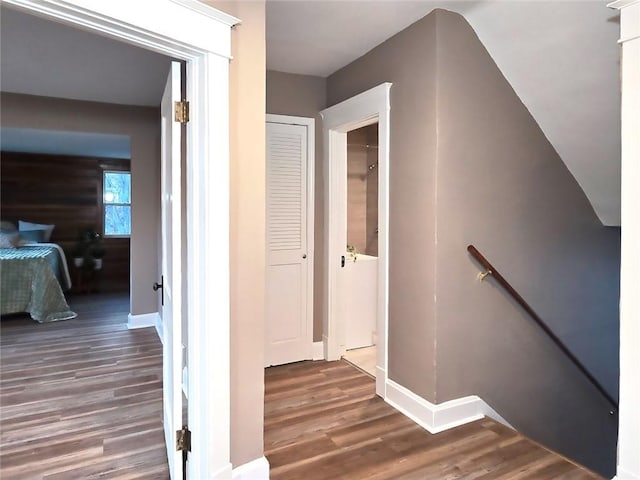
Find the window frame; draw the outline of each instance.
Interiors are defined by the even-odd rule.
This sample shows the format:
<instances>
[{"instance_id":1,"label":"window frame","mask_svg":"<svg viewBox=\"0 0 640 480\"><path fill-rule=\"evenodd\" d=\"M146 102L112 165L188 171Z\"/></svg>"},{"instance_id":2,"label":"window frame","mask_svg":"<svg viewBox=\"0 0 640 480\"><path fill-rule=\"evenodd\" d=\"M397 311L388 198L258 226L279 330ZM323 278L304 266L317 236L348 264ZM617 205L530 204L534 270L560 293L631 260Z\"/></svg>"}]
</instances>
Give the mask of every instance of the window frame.
<instances>
[{"instance_id":1,"label":"window frame","mask_svg":"<svg viewBox=\"0 0 640 480\"><path fill-rule=\"evenodd\" d=\"M129 234L119 234L115 235L106 233L106 205L129 206L130 210L130 216L132 213L132 183L131 188L130 195L131 203L105 203L104 196L105 175L108 173L127 173L131 176L131 169L124 165L114 164L104 164L100 166L100 179L98 187L99 210L101 230L102 238L109 239L130 239L132 235L132 227Z\"/></svg>"}]
</instances>

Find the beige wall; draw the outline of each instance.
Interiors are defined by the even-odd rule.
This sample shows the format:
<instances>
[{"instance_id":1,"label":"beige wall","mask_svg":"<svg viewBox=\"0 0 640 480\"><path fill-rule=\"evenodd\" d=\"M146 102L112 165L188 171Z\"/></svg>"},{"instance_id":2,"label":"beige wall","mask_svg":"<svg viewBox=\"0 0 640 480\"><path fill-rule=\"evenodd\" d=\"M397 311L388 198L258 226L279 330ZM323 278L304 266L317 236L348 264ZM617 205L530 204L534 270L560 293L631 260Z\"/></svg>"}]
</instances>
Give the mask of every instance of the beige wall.
<instances>
[{"instance_id":1,"label":"beige wall","mask_svg":"<svg viewBox=\"0 0 640 480\"><path fill-rule=\"evenodd\" d=\"M431 15L422 19L331 76L327 80L327 104L332 105L384 82L392 82L391 93L389 270L389 377L430 401L435 401L435 306L433 302L435 291L435 246L436 88L435 16Z\"/></svg>"},{"instance_id":2,"label":"beige wall","mask_svg":"<svg viewBox=\"0 0 640 480\"><path fill-rule=\"evenodd\" d=\"M158 237L160 189L160 116L158 108L126 106L6 93L1 93L2 112L1 123L5 127L30 128L50 130L128 135L131 140L132 206L131 261L131 313L135 315L157 311L157 294L150 288L158 278Z\"/></svg>"},{"instance_id":3,"label":"beige wall","mask_svg":"<svg viewBox=\"0 0 640 480\"><path fill-rule=\"evenodd\" d=\"M228 2L209 2L215 7L241 19L242 23L233 29L232 40L233 59L230 64L231 156L231 337L231 460L234 468L263 456L264 360L265 277L266 252L265 217L265 24L265 2L246 1Z\"/></svg>"},{"instance_id":4,"label":"beige wall","mask_svg":"<svg viewBox=\"0 0 640 480\"><path fill-rule=\"evenodd\" d=\"M322 330L324 282L324 250L323 246L324 230L323 175L322 125L319 112L326 107L326 79L313 76L292 74L274 71L267 71L266 84L266 113L307 117L315 118L315 203L314 218L315 222L314 237L314 329L313 338L316 342L322 340Z\"/></svg>"},{"instance_id":5,"label":"beige wall","mask_svg":"<svg viewBox=\"0 0 640 480\"><path fill-rule=\"evenodd\" d=\"M327 91L329 106L386 81L391 82L390 190L389 369L391 378L427 399L439 402L477 393L522 432L604 474L612 474L615 463L616 416L609 416L609 406L515 303L491 279L481 284L475 279L479 269L466 252L466 245L475 244L565 341L615 397L617 391L619 230L603 228L576 182L462 16L439 10L424 18L328 78Z\"/></svg>"}]
</instances>

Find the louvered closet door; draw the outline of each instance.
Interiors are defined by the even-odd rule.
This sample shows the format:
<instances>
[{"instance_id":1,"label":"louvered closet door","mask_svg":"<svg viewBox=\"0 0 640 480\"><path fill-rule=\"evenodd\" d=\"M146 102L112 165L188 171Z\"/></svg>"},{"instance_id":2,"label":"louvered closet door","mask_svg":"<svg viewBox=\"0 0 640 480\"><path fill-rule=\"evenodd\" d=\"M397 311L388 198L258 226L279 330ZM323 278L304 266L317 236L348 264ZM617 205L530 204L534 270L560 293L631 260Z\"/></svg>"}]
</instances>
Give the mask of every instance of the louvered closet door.
<instances>
[{"instance_id":1,"label":"louvered closet door","mask_svg":"<svg viewBox=\"0 0 640 480\"><path fill-rule=\"evenodd\" d=\"M267 123L267 269L266 308L267 312L265 361L267 366L294 362L311 358L312 334L307 298L307 152L307 126Z\"/></svg>"}]
</instances>

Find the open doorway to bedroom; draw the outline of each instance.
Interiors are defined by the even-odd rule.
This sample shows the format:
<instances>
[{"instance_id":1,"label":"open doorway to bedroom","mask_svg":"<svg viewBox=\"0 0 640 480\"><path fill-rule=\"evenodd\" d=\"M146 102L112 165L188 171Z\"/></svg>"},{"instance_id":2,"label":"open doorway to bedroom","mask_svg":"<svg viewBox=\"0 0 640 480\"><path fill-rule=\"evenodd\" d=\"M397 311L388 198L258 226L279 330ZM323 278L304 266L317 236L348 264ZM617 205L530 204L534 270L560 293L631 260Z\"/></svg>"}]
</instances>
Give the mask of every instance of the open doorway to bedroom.
<instances>
[{"instance_id":1,"label":"open doorway to bedroom","mask_svg":"<svg viewBox=\"0 0 640 480\"><path fill-rule=\"evenodd\" d=\"M2 220L9 221L22 230L20 223L53 228L49 240L60 245L68 258L71 287L67 292L72 295L128 294L130 303L128 321L132 327L151 323L160 306L160 294L152 290L153 282L159 282L160 213L160 122L159 105L172 58L2 6L2 122Z\"/></svg>"},{"instance_id":2,"label":"open doorway to bedroom","mask_svg":"<svg viewBox=\"0 0 640 480\"><path fill-rule=\"evenodd\" d=\"M11 253L31 258L2 262L2 377L3 405L1 450L11 461L3 462L3 476L38 476L55 470L74 478L85 478L103 470L119 472L118 458L125 457L150 479L168 475L162 411L163 348L155 328L162 292L151 289L155 281L160 283L160 102L172 59L2 6L2 111L0 145L2 150L0 215L4 231L21 242ZM91 440L79 449L71 443L78 434L100 439L102 452L97 456ZM25 452L39 452L39 462L30 461ZM127 405L127 416L116 415L119 406ZM64 462L65 454L78 457L78 462ZM62 446L55 452L46 446L59 441ZM52 438L52 428L66 432ZM22 275L33 267L34 277ZM80 466L90 458L91 468Z\"/></svg>"},{"instance_id":3,"label":"open doorway to bedroom","mask_svg":"<svg viewBox=\"0 0 640 480\"><path fill-rule=\"evenodd\" d=\"M149 16L146 2L130 2L125 9L115 2L5 0L2 4L71 26L84 38L55 46L66 58L88 54L93 66L83 71L49 71L31 57L26 65L39 72L23 75L24 84L44 78L65 79L64 86L76 76L86 83L75 86L74 92L89 84L101 92L130 92L134 74L150 72L138 58L128 64L128 69L119 63L105 71L97 67L108 65L106 52L89 48L91 32L126 43L181 59L171 63L171 71L162 68L161 108L151 107L153 118L162 125L130 130L132 166L132 261L154 257L145 264L153 276L137 278L134 264L131 277L132 305L136 305L136 289L152 292L152 318L162 311L163 333L159 339L154 328L128 329L126 324L96 332L99 338L91 338L81 323L79 331L63 340L51 337L60 358L65 362L64 351L80 354L76 367L44 388L39 367L25 378L19 361L47 364L51 374L57 369L35 350L1 365L3 381L14 375L24 381L7 395L3 389L2 430L3 474L37 477L53 470L61 477L80 478L108 475L147 478L181 478L189 439L197 446L190 454L186 478L203 478L218 474L231 477L229 433L230 423L229 399L230 351L228 298L230 285L228 271L211 267L229 259L229 215L227 202L231 186L226 172L229 167L229 72L231 29L239 19L203 4L165 0L154 3L154 15ZM162 339L162 356L139 362L131 359L136 354L151 355L148 347L131 345L117 357L104 352L103 365L90 364L97 350L149 335L157 347ZM136 178L155 186L154 211L137 217ZM75 119L54 120L56 111L49 115L28 112L38 118L38 128L67 129L73 120L87 121L80 105ZM149 243L136 248L136 227L147 222L154 226L154 239L161 236L161 258ZM15 124L25 117L33 92L13 91L19 98L10 110ZM155 166L162 165L162 183L144 168L136 175L136 158L152 154ZM25 32L26 56L54 42L49 38L34 47L39 28ZM181 399L186 386L191 425L182 425ZM131 378L158 360L163 367L159 378L156 370L132 382ZM8 421L14 434L6 436L7 396L12 400L12 412L21 418ZM215 330L200 320L202 311L217 318ZM181 124L187 123L188 147L183 158ZM155 447L158 434L165 434L166 448L163 454ZM180 334L186 321L189 340L183 353ZM120 120L121 125L136 123L130 108ZM172 273L158 279L156 266L161 262L164 272L170 263ZM107 80L109 72L119 74L119 89ZM196 101L190 119L185 91ZM76 321L47 323L41 332ZM156 148L145 149L138 140L151 138ZM21 347L2 348L1 355L14 355ZM7 121L7 96L2 95L3 122ZM102 103L126 107L129 103L103 99ZM85 355L64 343L82 343ZM190 380L184 384L183 364L187 360ZM104 387L108 391L95 395L89 385ZM35 409L37 419L26 413L25 402ZM139 93L152 92L150 83L142 83ZM87 75L98 70L98 80L89 83ZM219 380L215 390L208 387L212 375ZM186 238L188 255L184 255L181 239ZM15 368L11 375L4 375L8 364ZM140 402L134 415L130 402ZM141 431L140 425L147 425L154 431ZM216 170L206 167L215 159ZM175 449L176 444L185 444L181 451ZM60 449L54 439L66 444Z\"/></svg>"}]
</instances>

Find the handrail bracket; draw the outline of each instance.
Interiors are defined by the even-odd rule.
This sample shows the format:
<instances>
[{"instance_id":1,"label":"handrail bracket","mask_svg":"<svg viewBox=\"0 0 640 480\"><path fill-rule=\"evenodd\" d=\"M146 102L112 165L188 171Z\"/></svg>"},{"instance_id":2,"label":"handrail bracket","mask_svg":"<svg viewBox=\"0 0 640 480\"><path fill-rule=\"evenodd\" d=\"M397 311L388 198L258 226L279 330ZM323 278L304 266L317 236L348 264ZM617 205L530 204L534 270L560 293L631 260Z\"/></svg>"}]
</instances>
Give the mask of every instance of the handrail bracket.
<instances>
[{"instance_id":1,"label":"handrail bracket","mask_svg":"<svg viewBox=\"0 0 640 480\"><path fill-rule=\"evenodd\" d=\"M478 275L477 276L479 281L484 281L486 277L493 274L492 270L491 269L487 269L486 271L478 273Z\"/></svg>"}]
</instances>

